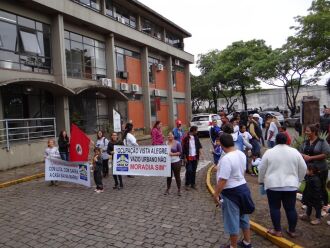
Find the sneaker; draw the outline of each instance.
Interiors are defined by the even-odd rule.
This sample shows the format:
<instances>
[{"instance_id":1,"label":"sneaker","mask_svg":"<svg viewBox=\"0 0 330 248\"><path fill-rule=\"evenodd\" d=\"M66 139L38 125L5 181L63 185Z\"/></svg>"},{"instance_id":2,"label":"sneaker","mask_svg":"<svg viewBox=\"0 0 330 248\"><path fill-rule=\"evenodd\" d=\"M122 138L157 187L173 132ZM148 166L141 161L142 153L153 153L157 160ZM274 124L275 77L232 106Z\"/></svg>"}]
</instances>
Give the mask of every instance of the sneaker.
<instances>
[{"instance_id":1,"label":"sneaker","mask_svg":"<svg viewBox=\"0 0 330 248\"><path fill-rule=\"evenodd\" d=\"M317 225L321 224L321 220L320 219L316 219L309 222L313 225Z\"/></svg>"},{"instance_id":2,"label":"sneaker","mask_svg":"<svg viewBox=\"0 0 330 248\"><path fill-rule=\"evenodd\" d=\"M101 193L101 190L98 189L94 192L98 193Z\"/></svg>"},{"instance_id":3,"label":"sneaker","mask_svg":"<svg viewBox=\"0 0 330 248\"><path fill-rule=\"evenodd\" d=\"M236 244L239 246L245 248L252 248L252 244L250 242L247 246L243 241L245 240L243 239Z\"/></svg>"},{"instance_id":4,"label":"sneaker","mask_svg":"<svg viewBox=\"0 0 330 248\"><path fill-rule=\"evenodd\" d=\"M118 187L118 191L119 190L123 189L123 185L121 185Z\"/></svg>"},{"instance_id":5,"label":"sneaker","mask_svg":"<svg viewBox=\"0 0 330 248\"><path fill-rule=\"evenodd\" d=\"M118 185L114 185L116 186L113 186L113 189L119 189Z\"/></svg>"},{"instance_id":6,"label":"sneaker","mask_svg":"<svg viewBox=\"0 0 330 248\"><path fill-rule=\"evenodd\" d=\"M94 189L94 192L97 192L98 190L99 189Z\"/></svg>"},{"instance_id":7,"label":"sneaker","mask_svg":"<svg viewBox=\"0 0 330 248\"><path fill-rule=\"evenodd\" d=\"M102 189L98 191L100 191L100 193L102 193L104 192L104 189Z\"/></svg>"},{"instance_id":8,"label":"sneaker","mask_svg":"<svg viewBox=\"0 0 330 248\"><path fill-rule=\"evenodd\" d=\"M321 212L321 216L324 217L325 217L329 214L325 211L323 209Z\"/></svg>"}]
</instances>

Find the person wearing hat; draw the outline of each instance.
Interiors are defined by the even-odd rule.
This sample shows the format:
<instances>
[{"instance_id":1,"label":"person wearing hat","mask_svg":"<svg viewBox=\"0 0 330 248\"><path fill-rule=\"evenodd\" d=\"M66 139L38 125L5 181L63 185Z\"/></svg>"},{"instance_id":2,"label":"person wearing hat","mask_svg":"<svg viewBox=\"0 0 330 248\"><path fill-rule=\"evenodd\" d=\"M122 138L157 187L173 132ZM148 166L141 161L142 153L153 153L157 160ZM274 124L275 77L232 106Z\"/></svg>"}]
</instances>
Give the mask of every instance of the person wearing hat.
<instances>
[{"instance_id":1,"label":"person wearing hat","mask_svg":"<svg viewBox=\"0 0 330 248\"><path fill-rule=\"evenodd\" d=\"M262 135L262 131L259 125L259 121L260 115L256 113L251 116L249 116L249 121L248 128L250 135L251 133L252 138L250 142L252 146L251 152L253 153L251 154L257 156L260 155L261 144L260 143L260 139Z\"/></svg>"},{"instance_id":2,"label":"person wearing hat","mask_svg":"<svg viewBox=\"0 0 330 248\"><path fill-rule=\"evenodd\" d=\"M182 127L182 123L181 120L177 120L176 122L176 126L173 130L174 139L181 144L184 134L184 131Z\"/></svg>"},{"instance_id":3,"label":"person wearing hat","mask_svg":"<svg viewBox=\"0 0 330 248\"><path fill-rule=\"evenodd\" d=\"M271 121L268 129L267 136L267 144L268 148L273 148L275 145L275 138L278 133L278 128L276 124L276 118L275 116L271 114Z\"/></svg>"}]
</instances>

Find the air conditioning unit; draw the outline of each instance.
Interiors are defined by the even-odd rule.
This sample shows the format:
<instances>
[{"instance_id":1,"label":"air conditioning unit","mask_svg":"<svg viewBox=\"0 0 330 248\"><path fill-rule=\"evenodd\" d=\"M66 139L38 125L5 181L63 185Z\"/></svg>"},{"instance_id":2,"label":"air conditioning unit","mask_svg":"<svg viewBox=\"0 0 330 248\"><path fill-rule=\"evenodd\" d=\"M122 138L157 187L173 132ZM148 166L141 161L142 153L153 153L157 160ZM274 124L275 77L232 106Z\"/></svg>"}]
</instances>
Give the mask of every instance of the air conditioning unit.
<instances>
[{"instance_id":1,"label":"air conditioning unit","mask_svg":"<svg viewBox=\"0 0 330 248\"><path fill-rule=\"evenodd\" d=\"M176 66L180 66L180 60L176 59L175 59L174 63Z\"/></svg>"},{"instance_id":2,"label":"air conditioning unit","mask_svg":"<svg viewBox=\"0 0 330 248\"><path fill-rule=\"evenodd\" d=\"M128 72L126 71L120 71L119 73L119 77L123 79L127 79L128 77Z\"/></svg>"},{"instance_id":3,"label":"air conditioning unit","mask_svg":"<svg viewBox=\"0 0 330 248\"><path fill-rule=\"evenodd\" d=\"M120 89L123 91L128 91L129 88L127 83L121 83L120 85Z\"/></svg>"},{"instance_id":4,"label":"air conditioning unit","mask_svg":"<svg viewBox=\"0 0 330 248\"><path fill-rule=\"evenodd\" d=\"M160 90L156 89L154 91L154 96L160 96Z\"/></svg>"},{"instance_id":5,"label":"air conditioning unit","mask_svg":"<svg viewBox=\"0 0 330 248\"><path fill-rule=\"evenodd\" d=\"M112 80L107 78L102 78L100 79L102 86L112 87Z\"/></svg>"},{"instance_id":6,"label":"air conditioning unit","mask_svg":"<svg viewBox=\"0 0 330 248\"><path fill-rule=\"evenodd\" d=\"M158 64L157 67L157 71L163 71L164 70L164 66L162 64Z\"/></svg>"},{"instance_id":7,"label":"air conditioning unit","mask_svg":"<svg viewBox=\"0 0 330 248\"><path fill-rule=\"evenodd\" d=\"M132 92L138 92L139 90L139 85L136 84L132 84L131 87Z\"/></svg>"}]
</instances>

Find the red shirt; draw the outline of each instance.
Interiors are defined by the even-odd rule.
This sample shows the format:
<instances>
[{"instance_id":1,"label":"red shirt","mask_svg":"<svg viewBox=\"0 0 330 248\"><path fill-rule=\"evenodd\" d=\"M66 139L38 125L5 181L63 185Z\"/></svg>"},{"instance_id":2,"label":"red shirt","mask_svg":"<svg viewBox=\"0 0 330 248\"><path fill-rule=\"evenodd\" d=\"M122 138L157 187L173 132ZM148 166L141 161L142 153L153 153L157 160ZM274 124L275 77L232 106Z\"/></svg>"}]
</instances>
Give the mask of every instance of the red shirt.
<instances>
[{"instance_id":1,"label":"red shirt","mask_svg":"<svg viewBox=\"0 0 330 248\"><path fill-rule=\"evenodd\" d=\"M287 138L287 142L286 143L287 145L291 145L291 138L288 132L286 131L282 133L284 133L285 134Z\"/></svg>"}]
</instances>

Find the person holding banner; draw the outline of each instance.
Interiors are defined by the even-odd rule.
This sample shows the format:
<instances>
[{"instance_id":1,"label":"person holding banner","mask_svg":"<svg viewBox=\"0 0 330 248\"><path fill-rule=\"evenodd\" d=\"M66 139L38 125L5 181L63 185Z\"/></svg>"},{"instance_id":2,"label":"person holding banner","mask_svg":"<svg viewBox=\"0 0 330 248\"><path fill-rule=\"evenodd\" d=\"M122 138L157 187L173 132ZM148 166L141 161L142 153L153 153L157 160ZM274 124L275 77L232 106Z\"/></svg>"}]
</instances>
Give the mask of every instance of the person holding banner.
<instances>
[{"instance_id":1,"label":"person holding banner","mask_svg":"<svg viewBox=\"0 0 330 248\"><path fill-rule=\"evenodd\" d=\"M108 166L109 160L109 155L107 152L108 143L109 143L108 139L105 138L102 131L100 129L97 133L97 140L95 146L96 147L100 148L101 150L102 156L101 154L103 166L103 177L107 177L109 173L109 164Z\"/></svg>"},{"instance_id":2,"label":"person holding banner","mask_svg":"<svg viewBox=\"0 0 330 248\"><path fill-rule=\"evenodd\" d=\"M48 157L57 158L61 158L58 148L55 146L55 142L53 138L49 139L47 143L47 147L44 152L44 158L50 158ZM54 186L52 185L58 186L57 181L51 181L49 186Z\"/></svg>"},{"instance_id":3,"label":"person holding banner","mask_svg":"<svg viewBox=\"0 0 330 248\"><path fill-rule=\"evenodd\" d=\"M96 186L95 192L97 193L101 193L105 191L104 190L102 180L102 173L103 169L102 156L101 148L97 147L94 148L93 167L94 179Z\"/></svg>"},{"instance_id":4,"label":"person holding banner","mask_svg":"<svg viewBox=\"0 0 330 248\"><path fill-rule=\"evenodd\" d=\"M133 128L133 124L130 122L126 124L122 140L123 140L123 144L126 146L138 146L137 140L136 139L133 134L132 134L134 130ZM133 178L135 177L131 175L129 175L126 177Z\"/></svg>"},{"instance_id":5,"label":"person holding banner","mask_svg":"<svg viewBox=\"0 0 330 248\"><path fill-rule=\"evenodd\" d=\"M181 186L180 169L181 171L180 156L182 152L182 148L180 142L174 139L174 136L172 132L168 132L168 139L166 143L170 148L170 153L169 153L171 160L171 176L167 178L167 188L164 194L164 195L168 195L171 185L173 175L173 173L175 178L178 190L178 196L181 196L181 192L180 190Z\"/></svg>"},{"instance_id":6,"label":"person holding banner","mask_svg":"<svg viewBox=\"0 0 330 248\"><path fill-rule=\"evenodd\" d=\"M108 144L107 151L108 154L112 156L113 156L114 152L114 146L117 145L123 145L123 142L119 140L118 139L118 134L115 132L114 131L111 135L111 138ZM122 176L120 175L113 175L113 178L115 182L115 187L114 185L113 189L118 189L118 190L123 188ZM118 181L119 179L119 183L118 185Z\"/></svg>"},{"instance_id":7,"label":"person holding banner","mask_svg":"<svg viewBox=\"0 0 330 248\"><path fill-rule=\"evenodd\" d=\"M186 167L186 173L185 178L186 176L185 189L189 191L189 186L191 186L191 188L196 190L195 181L198 162L202 153L202 146L200 141L197 135L198 130L198 126L194 126L190 127L190 130L186 137L183 140L183 151Z\"/></svg>"}]
</instances>

